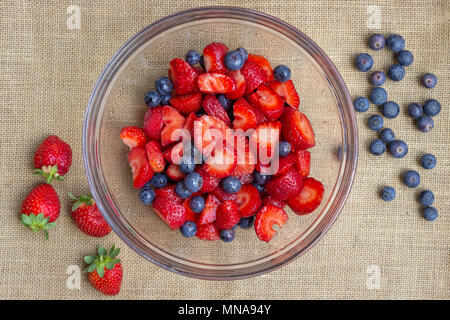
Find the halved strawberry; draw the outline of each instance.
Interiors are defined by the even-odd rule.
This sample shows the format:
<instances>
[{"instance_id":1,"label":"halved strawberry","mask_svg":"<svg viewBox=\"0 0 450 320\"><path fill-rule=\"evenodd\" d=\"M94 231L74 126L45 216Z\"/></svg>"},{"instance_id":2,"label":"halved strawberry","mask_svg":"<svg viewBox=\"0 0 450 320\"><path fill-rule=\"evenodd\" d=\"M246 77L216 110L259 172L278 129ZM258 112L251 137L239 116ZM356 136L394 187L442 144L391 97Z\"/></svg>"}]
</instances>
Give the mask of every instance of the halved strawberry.
<instances>
[{"instance_id":1,"label":"halved strawberry","mask_svg":"<svg viewBox=\"0 0 450 320\"><path fill-rule=\"evenodd\" d=\"M235 150L227 146L225 142L223 148L215 147L210 157L208 157L203 165L203 167L208 174L219 178L223 178L230 175L232 173L236 166L237 157L236 156Z\"/></svg>"},{"instance_id":2,"label":"halved strawberry","mask_svg":"<svg viewBox=\"0 0 450 320\"><path fill-rule=\"evenodd\" d=\"M196 237L202 240L207 240L209 241L216 240L220 239L220 232L219 230L215 225L213 221L212 223L204 224L197 225L197 228Z\"/></svg>"},{"instance_id":3,"label":"halved strawberry","mask_svg":"<svg viewBox=\"0 0 450 320\"><path fill-rule=\"evenodd\" d=\"M178 141L181 138L174 132L179 129L183 129L185 122L185 118L174 108L170 106L164 106L162 111L163 117L163 121L164 127L161 133L161 143L163 147L169 145L170 143Z\"/></svg>"},{"instance_id":4,"label":"halved strawberry","mask_svg":"<svg viewBox=\"0 0 450 320\"><path fill-rule=\"evenodd\" d=\"M257 90L248 97L249 101L253 104L259 107L270 120L276 120L282 115L284 107L284 102L282 98L275 91L269 87L263 84L258 86Z\"/></svg>"},{"instance_id":5,"label":"halved strawberry","mask_svg":"<svg viewBox=\"0 0 450 320\"><path fill-rule=\"evenodd\" d=\"M274 81L273 71L271 66L268 60L264 57L260 55L256 55L250 54L249 53L247 61L250 61L255 63L261 67L265 72L266 76L265 81L266 82Z\"/></svg>"},{"instance_id":6,"label":"halved strawberry","mask_svg":"<svg viewBox=\"0 0 450 320\"><path fill-rule=\"evenodd\" d=\"M197 223L197 220L199 215L191 210L190 205L189 207L189 202L192 197L189 197L187 200L186 198L182 204L186 211L186 221L191 221Z\"/></svg>"},{"instance_id":7,"label":"halved strawberry","mask_svg":"<svg viewBox=\"0 0 450 320\"><path fill-rule=\"evenodd\" d=\"M263 204L266 205L272 205L276 206L280 208L284 208L286 205L286 201L284 200L280 200L276 199L273 197L269 195L266 195L262 200Z\"/></svg>"},{"instance_id":8,"label":"halved strawberry","mask_svg":"<svg viewBox=\"0 0 450 320\"><path fill-rule=\"evenodd\" d=\"M177 229L186 221L187 215L186 210L184 206L176 202L166 198L158 197L153 201L153 208L157 215L173 230Z\"/></svg>"},{"instance_id":9,"label":"halved strawberry","mask_svg":"<svg viewBox=\"0 0 450 320\"><path fill-rule=\"evenodd\" d=\"M234 70L236 71L231 71L228 75L234 80L235 86L234 90L226 94L227 98L232 99L230 100L235 100L245 95L246 89L246 84L245 79L240 70Z\"/></svg>"},{"instance_id":10,"label":"halved strawberry","mask_svg":"<svg viewBox=\"0 0 450 320\"><path fill-rule=\"evenodd\" d=\"M128 161L132 171L133 181L133 187L137 189L141 188L152 178L154 174L149 164L147 156L146 151L143 147L137 147L130 150L128 154Z\"/></svg>"},{"instance_id":11,"label":"halved strawberry","mask_svg":"<svg viewBox=\"0 0 450 320\"><path fill-rule=\"evenodd\" d=\"M304 114L293 108L286 107L280 120L283 125L282 133L285 140L291 143L294 148L304 150L315 146L315 141L314 132L310 123L308 119Z\"/></svg>"},{"instance_id":12,"label":"halved strawberry","mask_svg":"<svg viewBox=\"0 0 450 320\"><path fill-rule=\"evenodd\" d=\"M226 133L228 126L221 120L217 118L208 115L204 115L194 122L194 142L197 149L208 157L220 139L221 142L226 137Z\"/></svg>"},{"instance_id":13,"label":"halved strawberry","mask_svg":"<svg viewBox=\"0 0 450 320\"><path fill-rule=\"evenodd\" d=\"M251 128L256 128L257 124L257 120L256 115L251 105L244 98L240 98L235 101L233 108L233 116L234 114L233 127L235 129L241 129L245 131Z\"/></svg>"},{"instance_id":14,"label":"halved strawberry","mask_svg":"<svg viewBox=\"0 0 450 320\"><path fill-rule=\"evenodd\" d=\"M270 158L275 153L275 149L279 142L280 133L281 127L281 122L269 122L258 125L255 131L250 138L251 145L258 147L258 157L261 157L261 155L265 155Z\"/></svg>"},{"instance_id":15,"label":"halved strawberry","mask_svg":"<svg viewBox=\"0 0 450 320\"><path fill-rule=\"evenodd\" d=\"M311 156L310 152L306 150L299 150L295 152L296 156L296 164L297 168L302 176L305 177L309 176L310 172Z\"/></svg>"},{"instance_id":16,"label":"halved strawberry","mask_svg":"<svg viewBox=\"0 0 450 320\"><path fill-rule=\"evenodd\" d=\"M123 128L122 128L120 132L120 136L124 144L128 146L130 150L133 148L138 147L144 147L147 140L147 137L145 133L141 128L134 126L128 126Z\"/></svg>"},{"instance_id":17,"label":"halved strawberry","mask_svg":"<svg viewBox=\"0 0 450 320\"><path fill-rule=\"evenodd\" d=\"M254 152L250 148L248 140L242 136L243 139L237 139L237 143L236 143L235 147L237 158L237 162L236 166L231 175L234 176L239 176L251 174L254 171L256 162ZM241 142L238 141L241 140Z\"/></svg>"},{"instance_id":18,"label":"halved strawberry","mask_svg":"<svg viewBox=\"0 0 450 320\"><path fill-rule=\"evenodd\" d=\"M165 162L163 154L159 142L151 140L147 143L145 147L150 167L155 172L160 172L164 171L165 166Z\"/></svg>"},{"instance_id":19,"label":"halved strawberry","mask_svg":"<svg viewBox=\"0 0 450 320\"><path fill-rule=\"evenodd\" d=\"M208 94L206 96L205 94L202 104L202 106L206 113L211 116L219 119L223 121L227 126L231 126L231 121L226 110L224 109L214 94Z\"/></svg>"},{"instance_id":20,"label":"halved strawberry","mask_svg":"<svg viewBox=\"0 0 450 320\"><path fill-rule=\"evenodd\" d=\"M143 129L149 139L154 140L160 140L161 136L161 132L163 127L162 114L162 106L158 106L154 108L148 108L145 114L144 118Z\"/></svg>"},{"instance_id":21,"label":"halved strawberry","mask_svg":"<svg viewBox=\"0 0 450 320\"><path fill-rule=\"evenodd\" d=\"M241 188L237 193L237 197L236 202L239 206L239 210L243 218L244 217L249 217L255 214L261 206L262 204L261 198L257 188L250 184L244 184Z\"/></svg>"},{"instance_id":22,"label":"halved strawberry","mask_svg":"<svg viewBox=\"0 0 450 320\"><path fill-rule=\"evenodd\" d=\"M191 112L186 118L184 128L185 129L190 133L191 136L191 140L193 138L194 130L194 121L198 119L197 115L193 112Z\"/></svg>"},{"instance_id":23,"label":"halved strawberry","mask_svg":"<svg viewBox=\"0 0 450 320\"><path fill-rule=\"evenodd\" d=\"M166 173L169 178L175 181L179 181L184 179L185 177L185 176L181 171L179 168L179 166L175 164L170 164L167 169Z\"/></svg>"},{"instance_id":24,"label":"halved strawberry","mask_svg":"<svg viewBox=\"0 0 450 320\"><path fill-rule=\"evenodd\" d=\"M235 84L233 79L225 74L214 72L208 73L210 72L199 75L197 80L198 86L201 92L206 93L224 94L232 92L235 88Z\"/></svg>"},{"instance_id":25,"label":"halved strawberry","mask_svg":"<svg viewBox=\"0 0 450 320\"><path fill-rule=\"evenodd\" d=\"M170 163L178 164L181 159L183 155L183 142L179 142L169 146L165 149L163 151L163 155L165 160Z\"/></svg>"},{"instance_id":26,"label":"halved strawberry","mask_svg":"<svg viewBox=\"0 0 450 320\"><path fill-rule=\"evenodd\" d=\"M220 72L225 73L227 70L225 66L224 59L229 50L225 44L217 42L213 42L206 46L203 50L203 59L204 65L206 72Z\"/></svg>"},{"instance_id":27,"label":"halved strawberry","mask_svg":"<svg viewBox=\"0 0 450 320\"><path fill-rule=\"evenodd\" d=\"M184 114L188 114L192 112L197 112L201 107L202 97L202 93L200 92L193 92L193 93L185 95L173 96L170 98L169 103L176 109L180 112Z\"/></svg>"},{"instance_id":28,"label":"halved strawberry","mask_svg":"<svg viewBox=\"0 0 450 320\"><path fill-rule=\"evenodd\" d=\"M293 80L289 80L287 81L282 83L278 81L274 81L270 83L269 84L270 87L279 95L284 99L287 104L294 108L298 108L300 103L300 99L298 94L292 81Z\"/></svg>"},{"instance_id":29,"label":"halved strawberry","mask_svg":"<svg viewBox=\"0 0 450 320\"><path fill-rule=\"evenodd\" d=\"M178 58L174 58L170 63L169 77L171 78L176 95L185 95L194 92L197 88L197 82L198 72L190 65L185 61Z\"/></svg>"},{"instance_id":30,"label":"halved strawberry","mask_svg":"<svg viewBox=\"0 0 450 320\"><path fill-rule=\"evenodd\" d=\"M256 117L257 123L258 125L262 123L269 122L269 120L268 118L262 111L259 107L254 105L250 103L252 110Z\"/></svg>"},{"instance_id":31,"label":"halved strawberry","mask_svg":"<svg viewBox=\"0 0 450 320\"><path fill-rule=\"evenodd\" d=\"M322 183L312 178L306 178L304 181L304 185L299 193L291 197L286 201L289 206L296 214L301 215L307 214L313 212L320 204L322 200L324 193L324 187Z\"/></svg>"},{"instance_id":32,"label":"halved strawberry","mask_svg":"<svg viewBox=\"0 0 450 320\"><path fill-rule=\"evenodd\" d=\"M229 200L236 201L237 199L237 195L238 194L234 193L235 194L229 193L224 190L219 186L212 191L212 192L220 202L228 201Z\"/></svg>"},{"instance_id":33,"label":"halved strawberry","mask_svg":"<svg viewBox=\"0 0 450 320\"><path fill-rule=\"evenodd\" d=\"M279 157L278 164L278 169L275 174L275 176L279 176L284 174L286 172L293 166L296 164L296 160L297 160L296 156L292 153L291 153L284 157Z\"/></svg>"},{"instance_id":34,"label":"halved strawberry","mask_svg":"<svg viewBox=\"0 0 450 320\"><path fill-rule=\"evenodd\" d=\"M295 195L300 192L303 187L303 178L295 167L291 167L286 173L280 176L272 178L265 186L268 193L275 198L279 200L285 200Z\"/></svg>"},{"instance_id":35,"label":"halved strawberry","mask_svg":"<svg viewBox=\"0 0 450 320\"><path fill-rule=\"evenodd\" d=\"M212 191L216 188L217 188L220 182L220 178L215 177L210 175L206 172L202 166L197 166L195 170L195 172L199 173L202 177L203 183L202 187L200 191L204 193L207 193Z\"/></svg>"},{"instance_id":36,"label":"halved strawberry","mask_svg":"<svg viewBox=\"0 0 450 320\"><path fill-rule=\"evenodd\" d=\"M266 78L266 74L265 72L260 66L253 62L247 60L244 64L240 71L243 76L244 76L246 84L246 95L250 95L259 85L265 82Z\"/></svg>"},{"instance_id":37,"label":"halved strawberry","mask_svg":"<svg viewBox=\"0 0 450 320\"><path fill-rule=\"evenodd\" d=\"M222 203L218 206L215 224L219 230L225 230L230 229L236 225L240 221L241 217L237 203L231 200L229 200Z\"/></svg>"},{"instance_id":38,"label":"halved strawberry","mask_svg":"<svg viewBox=\"0 0 450 320\"><path fill-rule=\"evenodd\" d=\"M175 185L173 184L168 184L166 187L162 188L156 188L154 189L155 191L156 198L165 198L180 204L183 202L183 199L179 198L176 193L175 190Z\"/></svg>"},{"instance_id":39,"label":"halved strawberry","mask_svg":"<svg viewBox=\"0 0 450 320\"><path fill-rule=\"evenodd\" d=\"M276 235L277 231L273 230L273 225L276 224L280 228L288 221L288 216L283 209L273 205L265 205L256 215L254 225L256 233L258 238L263 241L268 242Z\"/></svg>"},{"instance_id":40,"label":"halved strawberry","mask_svg":"<svg viewBox=\"0 0 450 320\"><path fill-rule=\"evenodd\" d=\"M198 218L197 220L197 224L200 225L211 223L215 221L216 219L216 215L217 209L220 203L220 202L214 195L210 193L207 197L205 202L205 206L204 210L200 213Z\"/></svg>"}]
</instances>

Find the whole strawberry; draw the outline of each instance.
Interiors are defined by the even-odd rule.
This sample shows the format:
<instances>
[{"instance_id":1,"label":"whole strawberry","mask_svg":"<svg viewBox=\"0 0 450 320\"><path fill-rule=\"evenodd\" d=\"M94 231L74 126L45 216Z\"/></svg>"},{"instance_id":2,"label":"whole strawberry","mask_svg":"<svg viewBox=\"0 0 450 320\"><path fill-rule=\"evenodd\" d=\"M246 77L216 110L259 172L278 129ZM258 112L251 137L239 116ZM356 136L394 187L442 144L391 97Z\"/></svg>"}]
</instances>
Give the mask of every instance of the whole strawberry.
<instances>
[{"instance_id":1,"label":"whole strawberry","mask_svg":"<svg viewBox=\"0 0 450 320\"><path fill-rule=\"evenodd\" d=\"M35 173L46 177L47 183L51 183L52 179L63 180L63 176L67 173L71 165L72 159L72 151L69 145L55 135L53 135L46 138L37 149L34 158Z\"/></svg>"},{"instance_id":2,"label":"whole strawberry","mask_svg":"<svg viewBox=\"0 0 450 320\"><path fill-rule=\"evenodd\" d=\"M111 228L103 217L98 208L94 200L91 195L86 196L82 195L78 197L76 197L69 192L69 197L75 201L72 207L72 216L81 231L88 235L95 237L103 237L107 235L111 232Z\"/></svg>"},{"instance_id":3,"label":"whole strawberry","mask_svg":"<svg viewBox=\"0 0 450 320\"><path fill-rule=\"evenodd\" d=\"M106 295L117 295L120 291L123 275L123 270L120 261L117 257L120 251L121 250L113 245L108 253L105 248L99 247L97 256L92 255L84 257L84 261L90 265L83 271L88 274L88 277L90 282L97 290Z\"/></svg>"},{"instance_id":4,"label":"whole strawberry","mask_svg":"<svg viewBox=\"0 0 450 320\"><path fill-rule=\"evenodd\" d=\"M48 239L48 230L55 226L54 222L58 217L60 213L60 204L58 196L54 188L49 184L40 184L31 191L23 201L21 211L22 215L21 218L23 224L35 232L42 230L46 239Z\"/></svg>"}]
</instances>

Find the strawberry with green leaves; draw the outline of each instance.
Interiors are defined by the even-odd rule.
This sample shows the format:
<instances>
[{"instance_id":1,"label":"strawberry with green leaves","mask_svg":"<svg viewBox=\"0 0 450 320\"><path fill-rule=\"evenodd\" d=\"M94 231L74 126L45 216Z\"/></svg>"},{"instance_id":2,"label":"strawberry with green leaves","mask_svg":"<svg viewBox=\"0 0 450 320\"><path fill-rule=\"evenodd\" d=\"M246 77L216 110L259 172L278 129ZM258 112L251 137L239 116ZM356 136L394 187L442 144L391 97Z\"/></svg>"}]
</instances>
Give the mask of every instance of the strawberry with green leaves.
<instances>
[{"instance_id":1,"label":"strawberry with green leaves","mask_svg":"<svg viewBox=\"0 0 450 320\"><path fill-rule=\"evenodd\" d=\"M86 234L95 237L103 237L107 235L111 232L111 228L103 217L98 208L94 200L91 195L86 196L82 195L76 198L73 194L69 193L70 198L75 201L72 207L72 216L80 230Z\"/></svg>"},{"instance_id":2,"label":"strawberry with green leaves","mask_svg":"<svg viewBox=\"0 0 450 320\"><path fill-rule=\"evenodd\" d=\"M55 135L53 135L48 137L40 144L35 153L34 158L34 167L36 168L35 173L44 176L46 179L47 183L51 183L53 179L60 180L64 180L64 176L68 171L71 165L72 159L72 151L69 145Z\"/></svg>"}]
</instances>

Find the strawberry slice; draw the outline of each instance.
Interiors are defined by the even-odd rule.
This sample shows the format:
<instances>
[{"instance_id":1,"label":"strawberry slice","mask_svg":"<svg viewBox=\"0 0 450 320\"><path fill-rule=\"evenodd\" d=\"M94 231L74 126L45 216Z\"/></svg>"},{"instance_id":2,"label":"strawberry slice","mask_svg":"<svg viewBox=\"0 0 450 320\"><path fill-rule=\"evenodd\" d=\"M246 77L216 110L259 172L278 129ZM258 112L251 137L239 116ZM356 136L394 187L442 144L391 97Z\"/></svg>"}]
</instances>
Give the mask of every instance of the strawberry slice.
<instances>
[{"instance_id":1,"label":"strawberry slice","mask_svg":"<svg viewBox=\"0 0 450 320\"><path fill-rule=\"evenodd\" d=\"M120 136L124 144L128 146L130 150L133 148L138 147L144 147L147 140L147 137L145 133L141 128L134 126L128 126L123 128L122 128L120 132Z\"/></svg>"},{"instance_id":2,"label":"strawberry slice","mask_svg":"<svg viewBox=\"0 0 450 320\"><path fill-rule=\"evenodd\" d=\"M291 143L294 148L304 150L315 146L315 141L314 132L310 123L308 119L304 114L293 108L286 107L281 118L281 123L283 124L283 128L282 132L285 140Z\"/></svg>"},{"instance_id":3,"label":"strawberry slice","mask_svg":"<svg viewBox=\"0 0 450 320\"><path fill-rule=\"evenodd\" d=\"M308 177L310 173L311 155L309 151L305 150L299 150L295 153L296 155L296 166L300 173L304 178Z\"/></svg>"},{"instance_id":4,"label":"strawberry slice","mask_svg":"<svg viewBox=\"0 0 450 320\"><path fill-rule=\"evenodd\" d=\"M279 139L281 127L281 122L266 122L268 123L263 123L257 126L256 130L249 139L252 145L258 147L258 157L261 157L263 155L270 157L275 153L275 149L279 142Z\"/></svg>"},{"instance_id":5,"label":"strawberry slice","mask_svg":"<svg viewBox=\"0 0 450 320\"><path fill-rule=\"evenodd\" d=\"M291 153L284 157L280 157L278 160L278 169L275 174L275 176L279 176L284 174L286 172L293 166L295 165L297 160L296 156L292 153Z\"/></svg>"},{"instance_id":6,"label":"strawberry slice","mask_svg":"<svg viewBox=\"0 0 450 320\"><path fill-rule=\"evenodd\" d=\"M181 159L183 155L183 142L179 142L177 143L172 145L163 150L163 154L164 158L167 162L177 164Z\"/></svg>"},{"instance_id":7,"label":"strawberry slice","mask_svg":"<svg viewBox=\"0 0 450 320\"><path fill-rule=\"evenodd\" d=\"M276 199L273 197L269 195L266 195L262 200L263 204L266 205L272 205L276 206L280 208L284 208L286 205L286 201L284 200L280 200Z\"/></svg>"},{"instance_id":8,"label":"strawberry slice","mask_svg":"<svg viewBox=\"0 0 450 320\"><path fill-rule=\"evenodd\" d=\"M154 174L150 167L147 156L146 150L142 147L137 147L130 150L128 154L128 161L131 168L133 179L133 187L137 189L141 188L152 178Z\"/></svg>"},{"instance_id":9,"label":"strawberry slice","mask_svg":"<svg viewBox=\"0 0 450 320\"><path fill-rule=\"evenodd\" d=\"M299 193L303 187L303 178L295 167L291 167L286 173L280 176L272 178L265 186L268 193L273 197L279 200L285 200Z\"/></svg>"},{"instance_id":10,"label":"strawberry slice","mask_svg":"<svg viewBox=\"0 0 450 320\"><path fill-rule=\"evenodd\" d=\"M194 121L198 119L197 115L193 112L191 112L186 118L184 128L185 129L190 133L192 139L194 132Z\"/></svg>"},{"instance_id":11,"label":"strawberry slice","mask_svg":"<svg viewBox=\"0 0 450 320\"><path fill-rule=\"evenodd\" d=\"M176 194L175 189L175 185L173 184L168 184L166 187L162 188L158 188L154 189L155 191L156 198L165 198L180 204L183 202L183 199L179 198Z\"/></svg>"},{"instance_id":12,"label":"strawberry slice","mask_svg":"<svg viewBox=\"0 0 450 320\"><path fill-rule=\"evenodd\" d=\"M256 215L254 225L256 233L258 238L263 241L268 242L276 235L277 231L273 230L273 225L276 224L281 228L288 220L288 216L283 209L273 205L265 205Z\"/></svg>"},{"instance_id":13,"label":"strawberry slice","mask_svg":"<svg viewBox=\"0 0 450 320\"><path fill-rule=\"evenodd\" d=\"M237 162L236 167L233 171L231 175L234 176L239 176L251 174L254 170L256 161L255 159L255 155L250 148L248 140L244 137L242 137L243 142L237 142L235 147L237 158Z\"/></svg>"},{"instance_id":14,"label":"strawberry slice","mask_svg":"<svg viewBox=\"0 0 450 320\"><path fill-rule=\"evenodd\" d=\"M236 225L240 221L241 217L237 203L231 200L229 200L222 203L218 206L215 224L219 230L225 230L230 229Z\"/></svg>"},{"instance_id":15,"label":"strawberry slice","mask_svg":"<svg viewBox=\"0 0 450 320\"><path fill-rule=\"evenodd\" d=\"M234 114L233 127L235 129L241 129L245 131L251 128L256 128L257 124L257 118L255 113L251 105L244 98L240 98L235 101L233 108L233 116Z\"/></svg>"},{"instance_id":16,"label":"strawberry slice","mask_svg":"<svg viewBox=\"0 0 450 320\"><path fill-rule=\"evenodd\" d=\"M254 93L249 96L249 101L256 106L259 107L270 120L276 120L282 115L284 107L284 102L282 98L275 91L269 87L263 84L261 84Z\"/></svg>"},{"instance_id":17,"label":"strawberry slice","mask_svg":"<svg viewBox=\"0 0 450 320\"><path fill-rule=\"evenodd\" d=\"M197 166L195 170L195 172L199 173L202 177L203 183L202 187L200 191L204 193L210 192L217 188L220 182L220 178L214 177L210 175L204 170L202 166Z\"/></svg>"},{"instance_id":18,"label":"strawberry slice","mask_svg":"<svg viewBox=\"0 0 450 320\"><path fill-rule=\"evenodd\" d=\"M223 121L227 126L231 126L231 121L226 110L224 109L214 94L207 94L204 98L202 104L202 106L206 113L211 116L219 119Z\"/></svg>"},{"instance_id":19,"label":"strawberry slice","mask_svg":"<svg viewBox=\"0 0 450 320\"><path fill-rule=\"evenodd\" d=\"M312 178L306 178L304 181L304 185L299 193L291 197L287 201L287 203L292 210L299 215L304 215L313 212L320 204L322 200L324 193L324 187L322 183Z\"/></svg>"},{"instance_id":20,"label":"strawberry slice","mask_svg":"<svg viewBox=\"0 0 450 320\"><path fill-rule=\"evenodd\" d=\"M219 230L215 225L213 221L212 223L204 224L197 225L197 228L196 237L202 240L204 240L211 241L220 239L220 232Z\"/></svg>"},{"instance_id":21,"label":"strawberry slice","mask_svg":"<svg viewBox=\"0 0 450 320\"><path fill-rule=\"evenodd\" d=\"M182 114L188 114L192 112L196 112L200 110L201 106L202 98L202 93L200 92L193 92L193 93L185 95L178 96L174 96L170 98L169 103Z\"/></svg>"},{"instance_id":22,"label":"strawberry slice","mask_svg":"<svg viewBox=\"0 0 450 320\"><path fill-rule=\"evenodd\" d=\"M218 205L219 207L220 202L214 195L210 193L207 197L205 202L205 206L204 210L200 213L198 218L197 220L197 224L200 225L211 223L215 221L216 220L216 216Z\"/></svg>"},{"instance_id":23,"label":"strawberry slice","mask_svg":"<svg viewBox=\"0 0 450 320\"><path fill-rule=\"evenodd\" d=\"M194 142L197 149L205 155L209 156L218 141L222 141L226 136L226 131L228 127L223 121L217 118L208 115L204 115L194 122Z\"/></svg>"},{"instance_id":24,"label":"strawberry slice","mask_svg":"<svg viewBox=\"0 0 450 320\"><path fill-rule=\"evenodd\" d=\"M176 95L184 95L189 94L197 90L197 82L198 72L190 65L185 61L178 58L174 58L170 63L169 78L171 78Z\"/></svg>"},{"instance_id":25,"label":"strawberry slice","mask_svg":"<svg viewBox=\"0 0 450 320\"><path fill-rule=\"evenodd\" d=\"M244 174L246 175L237 176L237 177L241 182L243 184L250 184L253 180L253 178L251 174Z\"/></svg>"},{"instance_id":26,"label":"strawberry slice","mask_svg":"<svg viewBox=\"0 0 450 320\"><path fill-rule=\"evenodd\" d=\"M151 140L147 143L145 147L150 167L153 171L154 172L161 172L164 170L165 166L165 162L163 154L161 151L161 147L159 143L156 141Z\"/></svg>"},{"instance_id":27,"label":"strawberry slice","mask_svg":"<svg viewBox=\"0 0 450 320\"><path fill-rule=\"evenodd\" d=\"M227 70L225 66L224 59L229 50L225 44L217 42L213 42L206 46L203 50L203 59L204 65L206 72L220 72L225 73Z\"/></svg>"},{"instance_id":28,"label":"strawberry slice","mask_svg":"<svg viewBox=\"0 0 450 320\"><path fill-rule=\"evenodd\" d=\"M234 81L235 85L235 89L232 91L226 94L227 98L232 99L230 100L235 100L241 97L243 97L246 91L246 84L245 79L240 70L234 70L236 71L232 71L228 74Z\"/></svg>"},{"instance_id":29,"label":"strawberry slice","mask_svg":"<svg viewBox=\"0 0 450 320\"><path fill-rule=\"evenodd\" d=\"M237 199L237 195L236 193L232 194L225 191L219 186L213 190L212 193L213 194L218 198L220 202L228 201L229 200L236 201Z\"/></svg>"},{"instance_id":30,"label":"strawberry slice","mask_svg":"<svg viewBox=\"0 0 450 320\"><path fill-rule=\"evenodd\" d=\"M223 144L223 148L219 149L216 145L210 157L206 159L205 164L204 162L203 167L208 174L219 178L223 178L230 175L232 173L236 166L237 159L236 155L235 150L226 145L225 141Z\"/></svg>"},{"instance_id":31,"label":"strawberry slice","mask_svg":"<svg viewBox=\"0 0 450 320\"><path fill-rule=\"evenodd\" d=\"M270 83L269 84L270 87L279 95L284 99L287 104L294 108L298 108L300 103L300 99L298 94L292 81L293 80L289 80L287 81L282 83L278 81L274 81Z\"/></svg>"},{"instance_id":32,"label":"strawberry slice","mask_svg":"<svg viewBox=\"0 0 450 320\"><path fill-rule=\"evenodd\" d=\"M257 64L253 62L247 60L244 64L240 71L241 73L244 77L246 84L246 95L250 95L259 85L265 82L266 78L266 74L264 70Z\"/></svg>"},{"instance_id":33,"label":"strawberry slice","mask_svg":"<svg viewBox=\"0 0 450 320\"><path fill-rule=\"evenodd\" d=\"M153 203L153 208L157 215L173 230L178 229L186 221L187 215L185 207L181 204L166 198L156 198Z\"/></svg>"},{"instance_id":34,"label":"strawberry slice","mask_svg":"<svg viewBox=\"0 0 450 320\"><path fill-rule=\"evenodd\" d=\"M255 214L261 206L262 204L261 198L257 188L250 184L246 184L241 187L240 192L237 192L237 197L236 202L239 206L239 210L243 218L244 217L249 217Z\"/></svg>"},{"instance_id":35,"label":"strawberry slice","mask_svg":"<svg viewBox=\"0 0 450 320\"><path fill-rule=\"evenodd\" d=\"M166 173L169 178L175 181L179 181L184 179L185 177L185 176L181 171L179 168L179 166L175 164L170 164L167 169Z\"/></svg>"},{"instance_id":36,"label":"strawberry slice","mask_svg":"<svg viewBox=\"0 0 450 320\"><path fill-rule=\"evenodd\" d=\"M143 129L149 139L153 140L157 140L159 141L161 137L161 132L163 127L162 114L162 106L157 106L159 107L152 108L148 108L148 109L145 114L144 118Z\"/></svg>"},{"instance_id":37,"label":"strawberry slice","mask_svg":"<svg viewBox=\"0 0 450 320\"><path fill-rule=\"evenodd\" d=\"M265 72L266 77L265 78L265 82L275 81L274 80L273 71L271 66L268 60L264 57L260 55L256 55L250 54L249 53L247 61L250 61L260 66Z\"/></svg>"},{"instance_id":38,"label":"strawberry slice","mask_svg":"<svg viewBox=\"0 0 450 320\"><path fill-rule=\"evenodd\" d=\"M187 200L186 198L182 204L186 211L186 221L191 221L197 223L197 220L199 215L191 210L190 205L189 207L189 202L192 197L189 197Z\"/></svg>"},{"instance_id":39,"label":"strawberry slice","mask_svg":"<svg viewBox=\"0 0 450 320\"><path fill-rule=\"evenodd\" d=\"M185 119L175 108L165 105L162 110L164 127L161 133L161 143L163 147L169 145L170 143L178 141L180 137L175 134L175 131L179 129L183 129L185 123Z\"/></svg>"},{"instance_id":40,"label":"strawberry slice","mask_svg":"<svg viewBox=\"0 0 450 320\"><path fill-rule=\"evenodd\" d=\"M250 104L253 112L255 114L257 122L258 125L262 123L269 122L269 121L268 117L264 114L260 108L252 104Z\"/></svg>"},{"instance_id":41,"label":"strawberry slice","mask_svg":"<svg viewBox=\"0 0 450 320\"><path fill-rule=\"evenodd\" d=\"M235 88L235 84L233 79L227 75L220 73L212 72L210 73L206 73L199 75L197 80L198 86L201 92L206 93L224 94L232 92Z\"/></svg>"}]
</instances>

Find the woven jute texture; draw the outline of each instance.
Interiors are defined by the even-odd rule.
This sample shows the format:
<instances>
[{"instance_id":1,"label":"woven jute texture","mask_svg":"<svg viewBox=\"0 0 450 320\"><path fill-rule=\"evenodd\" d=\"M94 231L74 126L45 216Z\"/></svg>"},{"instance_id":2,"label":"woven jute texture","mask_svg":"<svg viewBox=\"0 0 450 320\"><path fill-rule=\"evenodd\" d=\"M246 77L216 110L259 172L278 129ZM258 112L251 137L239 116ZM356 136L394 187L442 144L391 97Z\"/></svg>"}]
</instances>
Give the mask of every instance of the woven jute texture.
<instances>
[{"instance_id":1,"label":"woven jute texture","mask_svg":"<svg viewBox=\"0 0 450 320\"><path fill-rule=\"evenodd\" d=\"M450 121L449 104L450 2L413 0L389 1L288 1L180 1L166 0L144 1L23 1L3 0L0 5L0 171L0 299L100 299L105 298L90 286L85 276L81 276L80 289L66 284L73 271L84 267L82 257L93 252L99 244L108 246L114 243L122 248L121 258L124 262L125 274L121 294L114 298L131 299L365 299L450 299L449 256L450 209L449 156ZM313 39L328 55L342 74L353 98L368 93L367 75L356 71L352 63L356 53L368 51L367 38L372 33L400 33L405 37L408 49L415 54L414 64L407 68L407 76L400 84L389 81L385 86L391 98L401 106L401 116L386 122L410 146L410 154L399 162L388 156L377 158L368 154L368 144L376 135L364 125L370 113L377 113L373 105L370 112L357 115L360 135L360 154L356 178L351 194L339 219L321 241L305 255L286 266L266 275L244 280L221 282L195 280L168 272L146 261L129 248L114 233L101 240L87 237L77 229L70 215L70 202L65 194L69 191L78 194L88 192L81 151L83 116L91 90L103 67L120 46L135 33L152 22L176 11L205 5L229 5L246 7L268 13L293 25ZM72 146L74 157L67 181L54 184L61 198L62 212L49 242L25 229L19 222L20 205L23 198L41 179L32 175L32 156L36 147L48 134L57 134ZM414 101L422 102L432 97L442 102L442 112L435 120L435 130L426 134L420 133L405 112L406 105ZM425 188L434 192L440 217L430 224L421 217L416 195ZM414 169L421 173L422 182L418 190L411 190L402 185L399 175L407 169ZM435 89L427 90L417 83L423 72L434 72L440 81ZM384 50L380 52L372 52L376 62L374 68L385 70L394 60L391 54ZM425 151L435 154L438 160L437 168L427 171L421 168L418 160ZM378 191L386 183L397 189L397 198L391 204L379 200ZM69 29L67 23L69 5L80 7L80 29Z\"/></svg>"}]
</instances>

